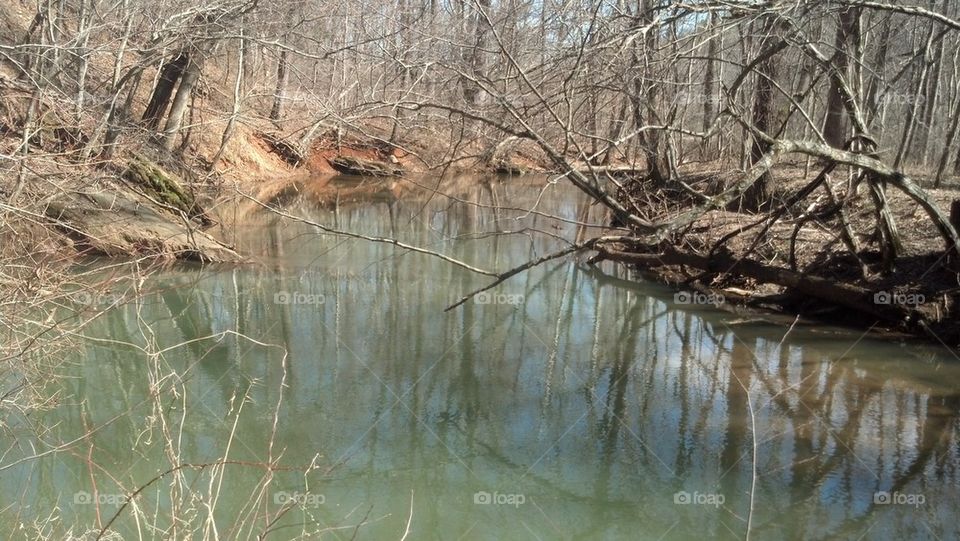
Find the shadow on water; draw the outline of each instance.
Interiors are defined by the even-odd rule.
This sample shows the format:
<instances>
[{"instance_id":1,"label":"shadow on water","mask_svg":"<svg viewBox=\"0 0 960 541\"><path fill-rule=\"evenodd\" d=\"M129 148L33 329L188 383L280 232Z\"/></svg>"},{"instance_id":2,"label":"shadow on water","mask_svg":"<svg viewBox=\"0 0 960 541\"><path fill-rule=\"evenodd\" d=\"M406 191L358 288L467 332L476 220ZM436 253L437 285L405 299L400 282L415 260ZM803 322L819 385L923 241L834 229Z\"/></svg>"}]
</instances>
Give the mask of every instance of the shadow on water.
<instances>
[{"instance_id":1,"label":"shadow on water","mask_svg":"<svg viewBox=\"0 0 960 541\"><path fill-rule=\"evenodd\" d=\"M281 401L273 453L286 466L317 465L310 473L278 471L270 490L322 492L322 505L288 514L290 525L311 522L336 528L369 517L358 539L400 538L413 492L413 532L418 539L662 539L743 538L749 520L753 539L956 538L960 365L949 351L884 342L841 331L825 335L812 328L737 323L710 307L677 304L671 291L635 278L621 267L585 268L578 260L559 261L518 276L493 291L449 313L442 309L485 280L440 260L362 241L321 236L313 228L261 213L250 216L236 240L243 251L259 255L260 264L242 268L167 272L150 280L154 294L106 313L87 331L89 335L168 348L160 363L178 377L183 391L160 402L176 433L182 461L198 463L220 459L233 432L230 459L254 462L267 460L275 406ZM0 510L5 527L60 503L65 520L93 523L93 509L71 504L77 491L138 486L168 467L150 391L152 365L140 351L118 343L92 342L78 357L61 406L41 416L52 428L45 441L70 441L96 425L117 419L61 453L18 466L0 478L5 494L16 494L20 506ZM574 192L556 186L540 194L536 186L490 183L465 189L457 196L481 207L434 196L328 209L300 195L285 197L289 210L344 229L398 237L488 268L505 269L561 246L559 239L585 233L577 222L602 223L604 216ZM231 537L231 518L258 488L262 471L231 470L216 511L223 537ZM170 508L166 486L142 493L142 508ZM523 206L539 199L538 211L561 218L488 208L484 205ZM128 511L117 524L121 532L134 536L137 526ZM84 457L92 444L96 461L110 471L91 470Z\"/></svg>"}]
</instances>

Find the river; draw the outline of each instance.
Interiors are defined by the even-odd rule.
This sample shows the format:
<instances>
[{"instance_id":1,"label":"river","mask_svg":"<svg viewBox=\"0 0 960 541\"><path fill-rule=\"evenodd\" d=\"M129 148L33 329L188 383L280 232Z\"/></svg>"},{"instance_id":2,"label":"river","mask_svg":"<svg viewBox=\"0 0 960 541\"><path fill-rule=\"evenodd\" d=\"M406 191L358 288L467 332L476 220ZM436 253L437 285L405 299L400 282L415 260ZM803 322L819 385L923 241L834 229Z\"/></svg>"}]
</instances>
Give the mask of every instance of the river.
<instances>
[{"instance_id":1,"label":"river","mask_svg":"<svg viewBox=\"0 0 960 541\"><path fill-rule=\"evenodd\" d=\"M240 267L173 266L144 280L141 298L126 303L123 290L87 297L84 314L97 313L62 369L65 376L55 403L16 422L0 459L0 530L29 537L29 524L47 521L52 537L96 528L118 515L112 527L126 538L253 538L267 530L266 538L401 539L409 523L409 539L816 539L955 539L960 537L957 429L960 412L960 362L950 350L865 336L860 332L736 316L606 263L593 269L580 257L563 258L532 269L454 310L443 309L490 279L431 256L407 252L390 245L321 234L318 228L247 207L236 222L234 242L255 261ZM455 200L438 195L321 207L305 192L287 191L278 201L290 213L345 230L397 238L499 272L565 246L565 240L594 231L580 222L600 223L604 214L567 186L496 180L486 183L464 182ZM123 503L137 487L146 487L124 508Z\"/></svg>"}]
</instances>

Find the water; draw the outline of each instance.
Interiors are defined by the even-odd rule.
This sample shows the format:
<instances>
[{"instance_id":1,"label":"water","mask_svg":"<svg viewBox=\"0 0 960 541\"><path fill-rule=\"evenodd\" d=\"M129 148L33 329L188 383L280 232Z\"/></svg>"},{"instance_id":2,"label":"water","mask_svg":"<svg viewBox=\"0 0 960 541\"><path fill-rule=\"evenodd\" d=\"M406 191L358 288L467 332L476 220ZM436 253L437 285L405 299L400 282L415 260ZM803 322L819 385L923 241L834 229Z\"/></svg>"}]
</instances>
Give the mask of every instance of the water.
<instances>
[{"instance_id":1,"label":"water","mask_svg":"<svg viewBox=\"0 0 960 541\"><path fill-rule=\"evenodd\" d=\"M66 377L54 408L9 421L0 462L0 530L14 538L35 536L27 525L46 522L51 539L100 527L117 515L112 528L127 538L253 538L267 530L267 538L402 539L409 520L411 539L739 539L780 539L957 539L960 362L948 350L864 338L859 332L748 321L710 306L678 304L672 290L643 280L612 264L590 269L580 257L557 260L510 279L485 297L448 312L443 309L489 279L429 256L407 253L384 244L319 235L313 226L286 221L244 205L238 211L237 245L257 261L241 268L178 266L149 278L140 301L109 307L124 290L93 297L84 314L98 313L64 370ZM481 184L466 178L454 192L479 207L436 196L323 209L306 194L284 193L286 210L320 222L372 235L393 235L481 267L504 270L564 246L560 240L589 232L574 222L601 222L603 215L574 192L558 184L542 193L530 183ZM487 208L493 202L519 208L539 199L538 211L565 219ZM126 508L121 503L137 487L145 487Z\"/></svg>"}]
</instances>

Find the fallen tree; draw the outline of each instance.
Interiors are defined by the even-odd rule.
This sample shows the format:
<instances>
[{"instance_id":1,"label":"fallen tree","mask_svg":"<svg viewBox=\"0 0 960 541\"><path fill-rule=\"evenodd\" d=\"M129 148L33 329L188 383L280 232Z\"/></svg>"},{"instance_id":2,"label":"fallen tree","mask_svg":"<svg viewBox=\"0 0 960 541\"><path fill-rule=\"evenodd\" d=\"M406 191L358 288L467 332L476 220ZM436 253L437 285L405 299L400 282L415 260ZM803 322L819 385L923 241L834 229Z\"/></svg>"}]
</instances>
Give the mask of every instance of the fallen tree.
<instances>
[{"instance_id":1,"label":"fallen tree","mask_svg":"<svg viewBox=\"0 0 960 541\"><path fill-rule=\"evenodd\" d=\"M691 268L715 275L735 275L752 279L762 283L774 284L827 303L842 306L896 325L921 324L930 317L927 311L901 304L878 304L875 300L878 291L807 273L802 273L748 259L738 257L727 250L721 250L708 256L691 251L681 251L669 246L659 249L650 245L632 245L630 251L626 251L621 247L599 244L593 262L608 260L634 265L647 269L671 267ZM704 279L704 275L700 274L699 279Z\"/></svg>"}]
</instances>

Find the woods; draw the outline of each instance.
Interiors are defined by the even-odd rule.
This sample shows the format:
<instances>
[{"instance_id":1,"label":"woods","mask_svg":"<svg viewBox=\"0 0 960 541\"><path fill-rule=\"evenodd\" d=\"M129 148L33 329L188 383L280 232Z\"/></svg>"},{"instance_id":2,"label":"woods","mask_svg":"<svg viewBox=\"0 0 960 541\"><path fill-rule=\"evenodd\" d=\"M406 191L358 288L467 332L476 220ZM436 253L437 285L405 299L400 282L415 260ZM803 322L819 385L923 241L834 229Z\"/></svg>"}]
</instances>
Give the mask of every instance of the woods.
<instances>
[{"instance_id":1,"label":"woods","mask_svg":"<svg viewBox=\"0 0 960 541\"><path fill-rule=\"evenodd\" d=\"M960 5L938 0L913 5L857 0L781 2L736 1L586 0L570 3L478 0L370 2L312 0L261 5L257 0L205 3L73 0L6 11L2 36L4 176L9 216L43 214L48 185L76 189L75 171L108 179L141 154L183 177L208 199L230 197L224 185L248 186L265 176L289 175L326 159L335 171L347 163L368 163L361 171L403 172L398 156L406 156L406 167L442 175L452 170L541 171L575 186L609 211L611 226L637 243L711 257L721 246L773 273L785 270L848 283L867 292L889 286L938 298L935 320L901 324L923 328L951 320L956 311L954 280L959 238L948 216L960 170ZM762 278L739 264L740 282L725 271L671 278L720 288ZM706 232L717 213L729 213L739 225L715 237ZM933 282L916 276L911 261L931 256ZM265 164L261 144L284 161L249 171L244 164ZM774 237L780 226L794 228L786 243ZM349 144L361 154L342 155L345 136ZM817 241L805 241L811 228L821 231ZM110 181L93 189L111 191Z\"/></svg>"},{"instance_id":2,"label":"woods","mask_svg":"<svg viewBox=\"0 0 960 541\"><path fill-rule=\"evenodd\" d=\"M86 155L99 155L111 144L90 114L106 108L107 127L123 131L128 145L153 132L169 151L198 125L211 135L230 118L233 81L239 83L238 112L247 124L261 126L260 118L276 122L289 139L309 143L303 136L317 128L380 132L397 147L431 138L430 144L451 152L459 138L490 147L513 132L553 148L561 159L571 163L631 163L659 184L677 175L677 166L701 161L692 151L722 139L710 157L735 168L757 160L766 144L755 130L776 138L819 142L868 154L878 151L895 170L919 170L941 182L960 171L960 149L956 143L958 110L956 6L944 1L912 7L874 2L740 2L594 1L553 5L549 2L451 2L345 3L316 1L260 6L255 2L200 4L118 2L113 4L84 0L39 7L27 25L26 8L7 15L3 49L5 76L28 84L38 99L70 100L76 105L74 123L62 127L83 136ZM18 111L16 131L40 131L39 119ZM432 167L456 156L440 155L429 161Z\"/></svg>"},{"instance_id":3,"label":"woods","mask_svg":"<svg viewBox=\"0 0 960 541\"><path fill-rule=\"evenodd\" d=\"M121 123L178 138L184 137L183 114L194 107L212 108L204 124L222 124L227 117L228 91L240 68L235 60L247 46L241 79L243 111L252 125L260 118L281 121L285 109L299 114L300 125L285 126L288 136L300 135L317 121L326 127L389 129L401 139L428 129L448 146L461 119L471 126L470 137L492 145L506 128L538 134L571 161L639 162L658 181L668 178L708 133L724 135L717 158L742 165L756 157L750 125L775 137L824 141L835 148L876 131L874 142L895 168L932 167L939 178L958 172L960 153L954 144L957 94L957 6L935 1L928 7L853 1L783 3L694 1L578 2L558 6L528 2L412 2L357 4L318 1L260 6L255 1L201 5L125 2L110 4L84 0L39 7L27 25L26 8L6 15L3 55L6 75L34 86L38 96L73 100L78 119L107 104L141 123ZM195 90L197 81L218 89L219 97ZM102 151L103 141L85 132L87 146Z\"/></svg>"},{"instance_id":4,"label":"woods","mask_svg":"<svg viewBox=\"0 0 960 541\"><path fill-rule=\"evenodd\" d=\"M624 227L645 243L684 248L689 232L715 211L760 217L764 227L748 226L722 240L759 232L736 257L804 273L796 252L809 252L819 262L855 259L859 288L890 276L902 287L926 287L901 271L900 259L942 253L933 270L947 283L953 271L942 263L957 258L958 233L949 219L950 192L926 192L955 185L960 174L960 7L944 0L912 5L857 0L782 2L727 1L593 0L568 3L507 1L287 2L264 6L255 1L204 3L75 0L6 12L3 37L5 176L10 209L44 213L31 205L50 178L63 177L62 165L108 171L130 154L143 151L183 173L199 190L221 188L226 180L248 185L254 175L236 167L262 140L291 167L304 167L321 146L334 144L339 155L344 135L365 141L395 163L405 154L422 170L442 173L452 167L523 172L531 166L510 163L517 157L576 186L609 210L613 227ZM797 224L787 260L764 237L779 221ZM904 212L927 217L921 231L934 231L939 243L900 223ZM796 242L804 226L838 231L816 243ZM950 315L955 303L948 298L940 308ZM334 157L332 167L358 157ZM787 174L786 165L803 167Z\"/></svg>"},{"instance_id":5,"label":"woods","mask_svg":"<svg viewBox=\"0 0 960 541\"><path fill-rule=\"evenodd\" d=\"M9 436L0 456L11 494L57 501L0 507L0 519L41 538L74 537L73 520L98 540L122 531L140 538L274 539L299 529L299 537L426 538L434 525L454 523L466 539L477 523L493 523L496 536L635 538L637 531L661 540L679 523L684 537L722 535L774 537L789 505L792 538L865 538L879 515L901 537L952 536L957 524L929 518L956 516L958 371L949 361L960 344L960 2L951 0L95 0L0 0L0 435ZM513 529L498 501L539 506ZM940 506L894 513L876 494ZM702 513L696 499L731 503ZM57 490L76 484L72 508ZM684 505L678 519L659 505Z\"/></svg>"}]
</instances>

